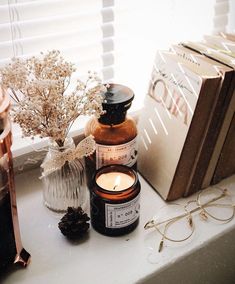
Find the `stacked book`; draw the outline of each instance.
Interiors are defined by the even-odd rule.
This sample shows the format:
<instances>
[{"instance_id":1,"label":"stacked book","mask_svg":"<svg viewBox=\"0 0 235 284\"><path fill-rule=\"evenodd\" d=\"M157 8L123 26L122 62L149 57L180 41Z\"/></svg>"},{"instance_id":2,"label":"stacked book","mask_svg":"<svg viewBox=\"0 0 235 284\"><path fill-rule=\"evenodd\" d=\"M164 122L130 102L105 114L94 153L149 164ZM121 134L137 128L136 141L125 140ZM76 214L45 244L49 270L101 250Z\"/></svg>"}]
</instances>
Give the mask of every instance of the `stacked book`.
<instances>
[{"instance_id":1,"label":"stacked book","mask_svg":"<svg viewBox=\"0 0 235 284\"><path fill-rule=\"evenodd\" d=\"M235 35L229 34L222 34L217 36L205 36L203 42L185 42L181 44L172 46L169 51L158 51L155 59L148 92L145 98L144 107L139 123L139 150L138 169L143 176L159 193L165 200L174 200L180 197L189 195L201 189L218 182L222 179L235 173Z\"/></svg>"}]
</instances>

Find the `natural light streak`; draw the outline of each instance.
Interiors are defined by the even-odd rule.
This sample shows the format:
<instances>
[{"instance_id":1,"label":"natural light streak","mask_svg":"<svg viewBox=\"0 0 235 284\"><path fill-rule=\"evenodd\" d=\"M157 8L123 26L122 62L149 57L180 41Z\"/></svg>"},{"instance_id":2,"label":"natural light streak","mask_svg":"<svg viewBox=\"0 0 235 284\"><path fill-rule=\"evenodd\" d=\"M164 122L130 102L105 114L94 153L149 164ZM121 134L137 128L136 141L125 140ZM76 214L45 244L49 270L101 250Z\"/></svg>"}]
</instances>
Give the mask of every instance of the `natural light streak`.
<instances>
[{"instance_id":1,"label":"natural light streak","mask_svg":"<svg viewBox=\"0 0 235 284\"><path fill-rule=\"evenodd\" d=\"M177 85L178 89L182 95L188 107L190 112L191 112L192 115L193 113L193 111L189 103L186 98L184 93L180 87L178 86ZM171 73L171 75L176 82L176 79L173 73Z\"/></svg>"},{"instance_id":2,"label":"natural light streak","mask_svg":"<svg viewBox=\"0 0 235 284\"><path fill-rule=\"evenodd\" d=\"M159 120L161 124L166 135L168 135L168 132L161 118L159 113L158 112L156 108L154 108L154 109Z\"/></svg>"},{"instance_id":3,"label":"natural light streak","mask_svg":"<svg viewBox=\"0 0 235 284\"><path fill-rule=\"evenodd\" d=\"M168 92L174 104L174 105L176 108L180 116L182 117L182 115L183 115L178 106L173 96L171 91L167 85L166 87Z\"/></svg>"},{"instance_id":4,"label":"natural light streak","mask_svg":"<svg viewBox=\"0 0 235 284\"><path fill-rule=\"evenodd\" d=\"M152 119L150 118L149 117L149 121L152 127L155 134L157 135L158 133L156 129L154 124L153 123Z\"/></svg>"},{"instance_id":5,"label":"natural light streak","mask_svg":"<svg viewBox=\"0 0 235 284\"><path fill-rule=\"evenodd\" d=\"M144 132L149 143L150 145L152 143L150 138L145 128L144 131Z\"/></svg>"},{"instance_id":6,"label":"natural light streak","mask_svg":"<svg viewBox=\"0 0 235 284\"><path fill-rule=\"evenodd\" d=\"M197 99L198 97L198 95L189 79L187 76L184 76L186 80L190 86L193 91L193 93L196 97ZM183 74L185 74L185 72L181 65L180 64L178 65ZM196 58L191 55L192 59L196 62Z\"/></svg>"},{"instance_id":7,"label":"natural light streak","mask_svg":"<svg viewBox=\"0 0 235 284\"><path fill-rule=\"evenodd\" d=\"M143 143L146 150L148 150L148 148L147 144L146 144L144 139L142 135L141 134L141 139Z\"/></svg>"},{"instance_id":8,"label":"natural light streak","mask_svg":"<svg viewBox=\"0 0 235 284\"><path fill-rule=\"evenodd\" d=\"M163 104L169 118L172 119L172 116L169 111L164 101L163 101L162 97L160 98L162 103ZM179 111L178 108L177 110Z\"/></svg>"}]
</instances>

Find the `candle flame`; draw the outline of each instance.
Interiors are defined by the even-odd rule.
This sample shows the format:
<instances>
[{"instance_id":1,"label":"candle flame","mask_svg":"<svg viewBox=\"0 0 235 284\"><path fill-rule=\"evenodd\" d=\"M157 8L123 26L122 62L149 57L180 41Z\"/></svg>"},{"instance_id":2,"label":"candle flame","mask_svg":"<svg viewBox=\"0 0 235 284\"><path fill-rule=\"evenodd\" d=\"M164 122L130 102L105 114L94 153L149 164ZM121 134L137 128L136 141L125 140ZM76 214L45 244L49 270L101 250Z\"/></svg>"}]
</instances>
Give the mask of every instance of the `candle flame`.
<instances>
[{"instance_id":1,"label":"candle flame","mask_svg":"<svg viewBox=\"0 0 235 284\"><path fill-rule=\"evenodd\" d=\"M121 178L119 174L115 179L114 188L113 186L114 191L120 184L120 182Z\"/></svg>"}]
</instances>

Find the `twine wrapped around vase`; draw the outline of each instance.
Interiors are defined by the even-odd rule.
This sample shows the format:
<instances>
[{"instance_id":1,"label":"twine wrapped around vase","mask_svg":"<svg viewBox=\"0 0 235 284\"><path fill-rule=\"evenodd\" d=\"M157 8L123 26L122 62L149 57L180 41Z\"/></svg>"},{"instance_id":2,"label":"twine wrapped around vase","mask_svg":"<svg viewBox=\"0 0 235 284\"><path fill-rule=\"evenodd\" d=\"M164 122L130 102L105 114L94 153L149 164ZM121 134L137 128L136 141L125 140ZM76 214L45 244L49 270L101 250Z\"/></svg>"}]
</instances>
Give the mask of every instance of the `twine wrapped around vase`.
<instances>
[{"instance_id":1,"label":"twine wrapped around vase","mask_svg":"<svg viewBox=\"0 0 235 284\"><path fill-rule=\"evenodd\" d=\"M93 138L94 137L90 135L84 139L74 148L69 148L64 151L59 152L59 151L50 159L44 161L41 166L43 170L41 178L46 176L59 169L64 165L66 161L71 161L77 159L75 158L80 159L87 156L91 155L95 150L95 142Z\"/></svg>"}]
</instances>

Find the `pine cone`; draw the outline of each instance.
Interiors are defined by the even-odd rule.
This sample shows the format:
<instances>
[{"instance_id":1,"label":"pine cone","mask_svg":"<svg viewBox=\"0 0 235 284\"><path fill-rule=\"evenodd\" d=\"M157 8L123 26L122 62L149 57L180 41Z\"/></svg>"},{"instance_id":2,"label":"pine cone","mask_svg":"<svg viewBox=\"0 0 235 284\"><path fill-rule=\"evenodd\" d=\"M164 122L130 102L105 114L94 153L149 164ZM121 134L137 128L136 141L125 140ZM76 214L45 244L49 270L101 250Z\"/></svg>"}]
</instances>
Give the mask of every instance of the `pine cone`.
<instances>
[{"instance_id":1,"label":"pine cone","mask_svg":"<svg viewBox=\"0 0 235 284\"><path fill-rule=\"evenodd\" d=\"M86 222L90 220L90 219L87 214L83 211L81 207L76 208L70 207L68 207L67 212L62 218L58 225L58 226L62 233L64 235L70 239L76 239L80 238L86 233L89 228L89 223Z\"/></svg>"}]
</instances>

